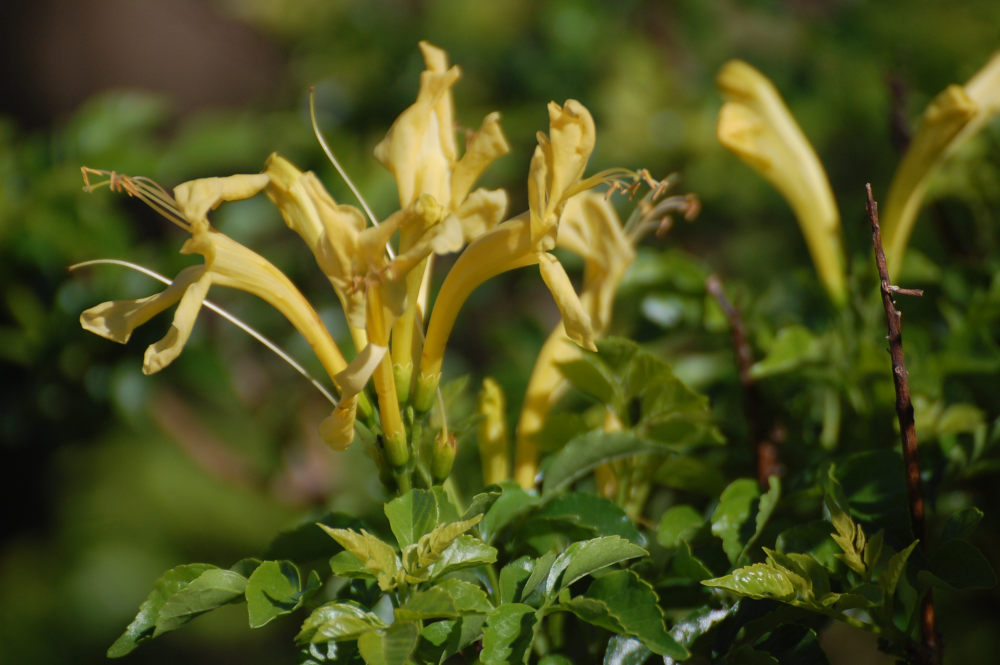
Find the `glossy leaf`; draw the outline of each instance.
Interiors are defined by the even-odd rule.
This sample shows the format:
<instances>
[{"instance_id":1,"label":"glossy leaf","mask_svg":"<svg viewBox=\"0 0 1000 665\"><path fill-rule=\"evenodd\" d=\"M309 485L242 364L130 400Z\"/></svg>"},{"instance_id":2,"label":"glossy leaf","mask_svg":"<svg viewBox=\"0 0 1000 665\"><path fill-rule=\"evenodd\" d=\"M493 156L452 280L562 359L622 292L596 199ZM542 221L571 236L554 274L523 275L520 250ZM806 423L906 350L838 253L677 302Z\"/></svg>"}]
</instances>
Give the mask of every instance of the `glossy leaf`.
<instances>
[{"instance_id":1,"label":"glossy leaf","mask_svg":"<svg viewBox=\"0 0 1000 665\"><path fill-rule=\"evenodd\" d=\"M423 536L427 534L439 524L439 510L437 496L430 490L415 489L385 504L384 511L394 535L401 550L417 542Z\"/></svg>"},{"instance_id":2,"label":"glossy leaf","mask_svg":"<svg viewBox=\"0 0 1000 665\"><path fill-rule=\"evenodd\" d=\"M300 606L305 596L319 587L320 581L314 570L310 576L308 585L304 589L298 568L291 561L264 561L251 575L247 582L245 593L251 629L263 626L278 616L292 612Z\"/></svg>"},{"instance_id":3,"label":"glossy leaf","mask_svg":"<svg viewBox=\"0 0 1000 665\"><path fill-rule=\"evenodd\" d=\"M573 543L555 559L546 577L544 589L547 596L555 593L583 577L607 566L633 558L645 556L649 553L642 548L618 536L609 536Z\"/></svg>"},{"instance_id":4,"label":"glossy leaf","mask_svg":"<svg viewBox=\"0 0 1000 665\"><path fill-rule=\"evenodd\" d=\"M169 597L160 609L153 636L174 630L199 615L216 608L239 599L243 596L248 580L234 571L213 568L203 572L195 579Z\"/></svg>"},{"instance_id":5,"label":"glossy leaf","mask_svg":"<svg viewBox=\"0 0 1000 665\"><path fill-rule=\"evenodd\" d=\"M655 653L684 661L690 654L666 631L663 613L659 605L659 599L651 585L640 578L633 571L611 571L595 580L584 595L573 598L564 606L584 620L617 633L637 638L648 648Z\"/></svg>"},{"instance_id":6,"label":"glossy leaf","mask_svg":"<svg viewBox=\"0 0 1000 665\"><path fill-rule=\"evenodd\" d=\"M468 507L461 517L462 520L467 520L477 516L486 514L503 493L503 488L498 485L490 485L473 497Z\"/></svg>"},{"instance_id":7,"label":"glossy leaf","mask_svg":"<svg viewBox=\"0 0 1000 665\"><path fill-rule=\"evenodd\" d=\"M670 508L664 514L657 529L657 542L666 548L673 549L679 546L683 542L689 542L702 527L705 522L704 517L692 507L687 505L678 505Z\"/></svg>"},{"instance_id":8,"label":"glossy leaf","mask_svg":"<svg viewBox=\"0 0 1000 665\"><path fill-rule=\"evenodd\" d=\"M366 665L405 665L416 647L419 634L419 627L417 623L409 622L397 622L384 629L370 631L360 636L358 640L358 648Z\"/></svg>"},{"instance_id":9,"label":"glossy leaf","mask_svg":"<svg viewBox=\"0 0 1000 665\"><path fill-rule=\"evenodd\" d=\"M483 647L479 657L483 665L513 665L517 663L527 663L530 653L538 620L534 608L528 605L518 603L502 604L488 616L483 632Z\"/></svg>"},{"instance_id":10,"label":"glossy leaf","mask_svg":"<svg viewBox=\"0 0 1000 665\"><path fill-rule=\"evenodd\" d=\"M124 656L136 648L138 644L152 637L160 611L167 599L197 579L202 573L216 567L208 564L186 564L168 570L156 581L152 590L146 600L142 603L136 616L123 633L107 651L108 657L114 658Z\"/></svg>"},{"instance_id":11,"label":"glossy leaf","mask_svg":"<svg viewBox=\"0 0 1000 665\"><path fill-rule=\"evenodd\" d=\"M335 529L320 525L324 530L346 550L364 564L366 570L376 577L379 585L384 591L395 587L400 569L400 562L395 552L390 546L365 530L360 533L345 529Z\"/></svg>"},{"instance_id":12,"label":"glossy leaf","mask_svg":"<svg viewBox=\"0 0 1000 665\"><path fill-rule=\"evenodd\" d=\"M743 596L761 599L771 599L787 601L794 599L796 587L801 584L792 581L789 571L758 563L737 570L730 574L725 576L702 581L703 585L711 587L723 588Z\"/></svg>"},{"instance_id":13,"label":"glossy leaf","mask_svg":"<svg viewBox=\"0 0 1000 665\"><path fill-rule=\"evenodd\" d=\"M306 620L295 639L298 644L331 641L353 640L374 629L384 628L385 624L376 615L350 603L340 602L329 602L315 609Z\"/></svg>"},{"instance_id":14,"label":"glossy leaf","mask_svg":"<svg viewBox=\"0 0 1000 665\"><path fill-rule=\"evenodd\" d=\"M642 642L634 638L614 634L609 641L604 654L603 665L642 665L648 660L652 653Z\"/></svg>"},{"instance_id":15,"label":"glossy leaf","mask_svg":"<svg viewBox=\"0 0 1000 665\"><path fill-rule=\"evenodd\" d=\"M501 603L512 603L520 600L522 596L522 591L533 570L533 562L529 557L525 556L512 561L501 569L499 575L499 588Z\"/></svg>"},{"instance_id":16,"label":"glossy leaf","mask_svg":"<svg viewBox=\"0 0 1000 665\"><path fill-rule=\"evenodd\" d=\"M511 481L502 484L503 493L486 512L479 525L480 533L484 541L491 543L498 533L502 529L520 516L525 514L540 502L540 498L534 494L530 494Z\"/></svg>"}]
</instances>

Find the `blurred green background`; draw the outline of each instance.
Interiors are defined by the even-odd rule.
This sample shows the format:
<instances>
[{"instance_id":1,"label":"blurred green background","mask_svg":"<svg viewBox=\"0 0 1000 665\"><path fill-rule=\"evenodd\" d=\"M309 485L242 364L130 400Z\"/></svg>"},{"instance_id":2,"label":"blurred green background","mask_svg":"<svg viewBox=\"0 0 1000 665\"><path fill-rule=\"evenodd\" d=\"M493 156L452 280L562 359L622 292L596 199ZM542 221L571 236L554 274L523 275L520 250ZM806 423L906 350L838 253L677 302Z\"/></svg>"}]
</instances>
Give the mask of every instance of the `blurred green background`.
<instances>
[{"instance_id":1,"label":"blurred green background","mask_svg":"<svg viewBox=\"0 0 1000 665\"><path fill-rule=\"evenodd\" d=\"M523 209L534 133L547 127L546 102L577 98L593 111L599 135L591 170L613 166L646 167L656 176L681 173L681 189L698 194L704 210L695 224L680 223L660 245L688 253L756 297L772 325L808 317L810 299L822 298L790 212L774 190L716 143L714 74L728 58L745 58L774 80L826 166L843 213L848 254L864 257L869 239L863 216L863 184L885 193L899 154L893 143L893 114L912 123L932 96L951 82L964 82L1000 45L1000 4L993 0L960 2L827 0L667 1L258 0L92 1L50 0L12 8L4 25L0 112L0 365L3 377L0 443L4 514L0 568L0 660L13 663L99 663L161 571L186 561L226 564L263 548L275 531L324 506L368 515L379 510L380 487L362 451L335 456L323 449L314 430L327 407L305 382L248 338L213 316L203 316L182 358L154 379L141 376L141 354L167 327L166 317L138 330L129 346L119 347L79 329L79 312L105 299L145 295L155 290L149 279L106 266L68 276L68 264L98 257L130 259L169 275L190 262L177 253L184 235L138 204L107 192L81 192L80 165L150 176L168 187L195 177L257 171L272 150L317 171L337 199L350 200L313 140L307 110L309 86L315 86L320 123L342 162L379 214L395 209L394 184L370 153L398 113L413 101L422 64L416 42L424 38L444 48L464 73L454 93L459 126L474 128L488 111L499 110L513 152L487 172L484 185L508 187L515 210ZM515 274L484 286L460 317L446 374L497 374L516 409L535 355L557 314L535 276ZM994 122L938 187L939 198L977 199L977 207L956 206L947 230L924 219L911 242L928 261L978 265L995 250L1000 209L1000 135ZM239 608L232 607L137 651L129 662L291 663L293 619L251 633ZM213 223L283 266L342 334L334 297L265 199L221 207ZM996 654L997 599L964 607L961 597L941 620L952 654ZM272 311L240 294L213 292L212 296L305 360L309 351ZM624 298L616 331L648 337L665 334L634 299ZM986 405L989 420L997 417L995 393Z\"/></svg>"}]
</instances>

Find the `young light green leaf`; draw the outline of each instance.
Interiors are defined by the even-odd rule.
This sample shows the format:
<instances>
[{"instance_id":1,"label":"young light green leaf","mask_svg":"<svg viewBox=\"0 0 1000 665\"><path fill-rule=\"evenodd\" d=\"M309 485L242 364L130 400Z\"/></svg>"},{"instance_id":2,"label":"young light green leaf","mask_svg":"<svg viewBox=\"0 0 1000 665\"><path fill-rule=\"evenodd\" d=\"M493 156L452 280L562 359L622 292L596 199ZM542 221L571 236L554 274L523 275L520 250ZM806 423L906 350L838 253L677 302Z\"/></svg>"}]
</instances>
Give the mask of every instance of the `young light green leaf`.
<instances>
[{"instance_id":1,"label":"young light green leaf","mask_svg":"<svg viewBox=\"0 0 1000 665\"><path fill-rule=\"evenodd\" d=\"M414 543L437 526L439 522L439 509L437 496L431 490L414 489L395 499L385 504L384 512L389 521L390 526L401 550Z\"/></svg>"},{"instance_id":2,"label":"young light green leaf","mask_svg":"<svg viewBox=\"0 0 1000 665\"><path fill-rule=\"evenodd\" d=\"M367 665L406 665L417 644L419 633L419 624L411 622L397 622L384 629L368 631L358 638L358 647L362 657Z\"/></svg>"},{"instance_id":3,"label":"young light green leaf","mask_svg":"<svg viewBox=\"0 0 1000 665\"><path fill-rule=\"evenodd\" d=\"M248 580L245 591L247 602L250 627L257 628L266 624L278 616L292 612L300 606L305 596L319 587L320 581L314 570L305 589L302 585L301 574L296 566L290 561L265 561L258 566Z\"/></svg>"},{"instance_id":4,"label":"young light green leaf","mask_svg":"<svg viewBox=\"0 0 1000 665\"><path fill-rule=\"evenodd\" d=\"M608 566L629 559L649 555L646 550L618 536L607 536L580 542L573 543L555 559L546 577L544 592L549 596L570 585L584 576Z\"/></svg>"},{"instance_id":5,"label":"young light green leaf","mask_svg":"<svg viewBox=\"0 0 1000 665\"><path fill-rule=\"evenodd\" d=\"M796 585L801 587L805 584L804 580L792 582L792 573L786 569L771 565L758 563L738 569L728 575L700 582L706 586L726 589L740 595L760 599L771 599L783 601L792 601L795 597Z\"/></svg>"},{"instance_id":6,"label":"young light green leaf","mask_svg":"<svg viewBox=\"0 0 1000 665\"><path fill-rule=\"evenodd\" d=\"M445 565L453 569L495 561L497 551L473 536L461 537L460 535L482 520L481 514L469 520L439 525L430 532L421 537L418 542L405 548L402 554L402 564L409 582L414 583L428 580L433 575L443 574ZM447 552L449 558L445 564L438 565Z\"/></svg>"},{"instance_id":7,"label":"young light green leaf","mask_svg":"<svg viewBox=\"0 0 1000 665\"><path fill-rule=\"evenodd\" d=\"M434 588L439 589L447 593L453 600L457 609L464 614L475 613L487 613L493 610L493 606L490 602L488 597L483 589L476 585L466 581L454 578L449 578L437 583Z\"/></svg>"},{"instance_id":8,"label":"young light green leaf","mask_svg":"<svg viewBox=\"0 0 1000 665\"><path fill-rule=\"evenodd\" d=\"M448 618L455 618L461 614L457 608L454 599L445 591L437 587L430 588L414 592L403 604L394 611L396 621L420 621L429 619Z\"/></svg>"},{"instance_id":9,"label":"young light green leaf","mask_svg":"<svg viewBox=\"0 0 1000 665\"><path fill-rule=\"evenodd\" d=\"M682 542L689 542L702 527L705 522L704 517L692 507L687 505L673 506L664 513L657 529L657 541L667 549L673 549L679 547Z\"/></svg>"},{"instance_id":10,"label":"young light green leaf","mask_svg":"<svg viewBox=\"0 0 1000 665\"><path fill-rule=\"evenodd\" d=\"M367 569L364 563L353 554L347 551L342 551L330 558L329 565L333 574L337 576L343 577L375 579L375 575Z\"/></svg>"},{"instance_id":11,"label":"young light green leaf","mask_svg":"<svg viewBox=\"0 0 1000 665\"><path fill-rule=\"evenodd\" d=\"M317 608L305 621L295 640L298 644L334 641L353 640L374 629L384 628L385 624L376 615L350 603L342 602L329 602Z\"/></svg>"},{"instance_id":12,"label":"young light green leaf","mask_svg":"<svg viewBox=\"0 0 1000 665\"><path fill-rule=\"evenodd\" d=\"M497 550L476 537L468 535L463 535L454 540L428 568L429 580L434 580L444 575L460 569L495 563L498 555Z\"/></svg>"},{"instance_id":13,"label":"young light green leaf","mask_svg":"<svg viewBox=\"0 0 1000 665\"><path fill-rule=\"evenodd\" d=\"M123 633L107 651L107 657L114 658L124 656L136 648L138 644L152 637L160 611L167 599L199 577L202 573L216 567L209 564L186 564L168 570L156 581L152 590L140 607L136 616Z\"/></svg>"},{"instance_id":14,"label":"young light green leaf","mask_svg":"<svg viewBox=\"0 0 1000 665\"><path fill-rule=\"evenodd\" d=\"M731 563L736 564L746 544L753 538L753 528L749 521L760 493L756 481L751 479L738 479L727 486L720 497L719 502L711 518L711 532L722 540L723 549Z\"/></svg>"},{"instance_id":15,"label":"young light green leaf","mask_svg":"<svg viewBox=\"0 0 1000 665\"><path fill-rule=\"evenodd\" d=\"M483 647L479 657L483 665L513 665L517 663L527 663L533 641L538 620L534 607L518 603L511 603L501 605L488 615L483 632Z\"/></svg>"},{"instance_id":16,"label":"young light green leaf","mask_svg":"<svg viewBox=\"0 0 1000 665\"><path fill-rule=\"evenodd\" d=\"M216 568L206 570L190 583L177 591L169 597L160 609L153 635L155 637L167 632L174 630L199 615L216 608L239 599L243 596L247 583L247 579L235 572Z\"/></svg>"},{"instance_id":17,"label":"young light green leaf","mask_svg":"<svg viewBox=\"0 0 1000 665\"><path fill-rule=\"evenodd\" d=\"M907 560L919 542L915 540L902 550L891 557L886 567L881 573L879 577L879 584L883 587L887 600L894 595L896 587L902 574L905 569Z\"/></svg>"},{"instance_id":18,"label":"young light green leaf","mask_svg":"<svg viewBox=\"0 0 1000 665\"><path fill-rule=\"evenodd\" d=\"M380 588L384 591L392 589L397 585L401 564L394 550L387 544L368 532L363 530L359 533L346 529L334 529L321 524L322 528L347 551L353 555L364 564L366 570L375 576Z\"/></svg>"}]
</instances>

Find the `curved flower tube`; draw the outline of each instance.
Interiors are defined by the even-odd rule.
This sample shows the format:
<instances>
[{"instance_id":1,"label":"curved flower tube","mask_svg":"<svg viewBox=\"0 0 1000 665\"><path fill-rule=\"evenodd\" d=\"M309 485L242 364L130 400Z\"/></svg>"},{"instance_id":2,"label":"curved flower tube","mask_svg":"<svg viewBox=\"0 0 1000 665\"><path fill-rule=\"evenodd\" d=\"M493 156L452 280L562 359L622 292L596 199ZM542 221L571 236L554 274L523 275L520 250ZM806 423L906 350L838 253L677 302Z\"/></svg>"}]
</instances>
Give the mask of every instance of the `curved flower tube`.
<instances>
[{"instance_id":1,"label":"curved flower tube","mask_svg":"<svg viewBox=\"0 0 1000 665\"><path fill-rule=\"evenodd\" d=\"M840 306L846 302L846 282L839 213L825 172L815 152L771 82L761 73L745 62L734 60L725 64L718 74L717 84L727 101L720 110L717 128L717 136L722 145L734 153L773 184L791 206L804 236L821 282L832 300Z\"/></svg>"},{"instance_id":2,"label":"curved flower tube","mask_svg":"<svg viewBox=\"0 0 1000 665\"><path fill-rule=\"evenodd\" d=\"M984 67L963 86L952 84L936 96L925 110L919 128L894 175L885 203L882 226L885 240L885 251L890 275L894 275L900 267L908 240L925 196L930 177L939 165L967 139L980 130L984 124L1000 111L1000 52L996 52Z\"/></svg>"}]
</instances>

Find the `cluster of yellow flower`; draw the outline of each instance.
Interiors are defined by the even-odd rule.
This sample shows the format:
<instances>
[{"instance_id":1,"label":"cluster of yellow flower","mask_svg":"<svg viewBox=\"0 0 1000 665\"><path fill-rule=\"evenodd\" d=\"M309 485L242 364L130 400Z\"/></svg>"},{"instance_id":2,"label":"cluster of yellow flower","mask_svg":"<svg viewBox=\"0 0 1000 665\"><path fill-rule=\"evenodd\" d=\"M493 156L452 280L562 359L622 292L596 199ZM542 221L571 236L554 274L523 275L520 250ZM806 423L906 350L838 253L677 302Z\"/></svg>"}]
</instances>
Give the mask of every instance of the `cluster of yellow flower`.
<instances>
[{"instance_id":1,"label":"cluster of yellow flower","mask_svg":"<svg viewBox=\"0 0 1000 665\"><path fill-rule=\"evenodd\" d=\"M270 156L262 173L200 179L179 185L171 195L150 180L84 168L84 175L109 176L101 183L140 198L192 235L180 252L204 256L204 264L184 269L162 293L136 300L106 302L81 314L83 328L124 344L136 327L177 303L170 332L146 351L143 371L150 375L171 363L182 351L211 285L229 286L260 297L280 311L311 345L339 394L333 413L319 426L323 440L335 449L345 449L354 440L356 415L380 435L373 451L377 461L395 471L402 486L416 463L435 482L448 477L456 445L445 427L425 460L404 419L406 404L419 414L435 405L444 350L461 306L474 289L488 279L509 270L537 264L563 319L546 344L535 369L520 426L517 477L526 486L534 482L538 448L533 438L565 383L555 365L581 348L594 349L594 339L608 328L614 292L634 254L634 243L668 213L690 209L690 197L662 197L664 186L642 172L606 171L585 179L584 172L596 140L592 115L577 101L549 105L549 134L539 133L528 176L529 211L507 218L508 196L503 190L472 189L485 168L509 150L496 113L487 114L459 157L455 137L451 89L461 74L441 49L421 42L425 64L416 101L399 116L375 150L375 157L395 176L400 209L379 222L361 200L362 209L335 201L312 172L302 172L279 154ZM287 225L304 240L341 301L356 354L349 363L309 302L279 269L255 252L213 228L206 215L224 202L248 198L263 191L279 210ZM624 227L606 196L591 190L602 183L620 189L629 178L634 185L645 180L654 190ZM434 256L461 252L442 285L431 312L428 308L429 279ZM551 252L558 245L581 256L586 261L582 294L578 295L562 265ZM483 461L491 482L507 477L505 447ZM377 411L364 392L370 380L375 388Z\"/></svg>"}]
</instances>

